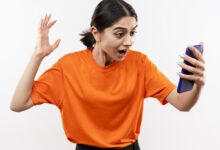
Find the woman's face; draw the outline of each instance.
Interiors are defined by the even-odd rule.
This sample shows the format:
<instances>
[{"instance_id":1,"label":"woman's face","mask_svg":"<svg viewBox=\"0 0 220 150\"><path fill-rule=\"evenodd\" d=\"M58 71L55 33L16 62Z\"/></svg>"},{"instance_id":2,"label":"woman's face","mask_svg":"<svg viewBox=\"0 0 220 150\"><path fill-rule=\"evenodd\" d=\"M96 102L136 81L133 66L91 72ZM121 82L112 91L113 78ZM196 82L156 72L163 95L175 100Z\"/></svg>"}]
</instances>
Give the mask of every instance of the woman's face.
<instances>
[{"instance_id":1,"label":"woman's face","mask_svg":"<svg viewBox=\"0 0 220 150\"><path fill-rule=\"evenodd\" d=\"M103 32L99 33L99 41L97 44L100 49L106 53L108 58L114 61L119 61L124 60L125 57L128 49L131 47L134 41L134 36L136 31L137 23L135 18L133 17L127 16L120 19L120 20L111 26L105 29Z\"/></svg>"}]
</instances>

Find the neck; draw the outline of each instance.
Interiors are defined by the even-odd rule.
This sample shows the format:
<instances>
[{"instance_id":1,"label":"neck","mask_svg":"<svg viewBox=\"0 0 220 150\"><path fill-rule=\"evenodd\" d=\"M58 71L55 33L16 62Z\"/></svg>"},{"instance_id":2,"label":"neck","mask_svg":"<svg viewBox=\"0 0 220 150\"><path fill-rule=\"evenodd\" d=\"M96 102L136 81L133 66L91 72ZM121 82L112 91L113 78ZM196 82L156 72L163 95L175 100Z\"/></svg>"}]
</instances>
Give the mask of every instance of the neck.
<instances>
[{"instance_id":1,"label":"neck","mask_svg":"<svg viewBox=\"0 0 220 150\"><path fill-rule=\"evenodd\" d=\"M109 57L107 53L105 52L100 48L98 48L95 46L92 52L93 57L95 60L97 64L100 64L98 65L105 67L103 66L107 66L111 64L112 64L113 60Z\"/></svg>"}]
</instances>

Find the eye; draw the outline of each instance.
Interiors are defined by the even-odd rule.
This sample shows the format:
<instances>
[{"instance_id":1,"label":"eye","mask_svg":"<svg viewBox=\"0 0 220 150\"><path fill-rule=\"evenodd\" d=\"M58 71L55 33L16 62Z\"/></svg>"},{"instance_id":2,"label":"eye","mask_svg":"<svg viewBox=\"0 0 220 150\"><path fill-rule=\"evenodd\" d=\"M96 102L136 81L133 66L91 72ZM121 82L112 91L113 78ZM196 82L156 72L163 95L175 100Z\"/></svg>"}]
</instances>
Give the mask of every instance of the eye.
<instances>
[{"instance_id":1,"label":"eye","mask_svg":"<svg viewBox=\"0 0 220 150\"><path fill-rule=\"evenodd\" d=\"M115 35L117 38L121 38L124 34L123 32L116 32Z\"/></svg>"},{"instance_id":2,"label":"eye","mask_svg":"<svg viewBox=\"0 0 220 150\"><path fill-rule=\"evenodd\" d=\"M134 31L133 31L129 34L132 36L133 36L138 32Z\"/></svg>"}]
</instances>

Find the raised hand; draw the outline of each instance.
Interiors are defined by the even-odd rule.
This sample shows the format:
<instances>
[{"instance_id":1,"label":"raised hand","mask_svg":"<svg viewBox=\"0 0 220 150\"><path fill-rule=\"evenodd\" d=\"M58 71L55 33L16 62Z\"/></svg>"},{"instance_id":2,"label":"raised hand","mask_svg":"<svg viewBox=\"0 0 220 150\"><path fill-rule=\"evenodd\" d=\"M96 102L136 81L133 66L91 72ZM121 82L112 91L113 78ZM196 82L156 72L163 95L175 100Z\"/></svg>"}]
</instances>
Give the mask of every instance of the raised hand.
<instances>
[{"instance_id":1,"label":"raised hand","mask_svg":"<svg viewBox=\"0 0 220 150\"><path fill-rule=\"evenodd\" d=\"M50 21L51 17L51 15L45 15L44 18L42 18L39 25L38 32L37 43L35 49L35 55L40 57L43 58L46 56L47 56L52 52L59 46L60 40L61 39L57 39L52 45L49 43L49 30L56 22L56 20Z\"/></svg>"},{"instance_id":2,"label":"raised hand","mask_svg":"<svg viewBox=\"0 0 220 150\"><path fill-rule=\"evenodd\" d=\"M201 86L205 84L205 78L204 74L205 68L205 63L204 59L202 55L203 51L203 47L204 47L202 42L200 43L202 46L202 53L198 52L200 51L194 47L191 47L189 48L193 53L196 58L197 59L188 56L187 54L186 56L186 54L182 56L183 59L188 62L195 66L195 67L190 66L185 64L186 63L182 63L178 64L181 65L179 66L193 73L192 75L188 75L180 73L179 75L180 77L185 79L192 80L199 86Z\"/></svg>"}]
</instances>

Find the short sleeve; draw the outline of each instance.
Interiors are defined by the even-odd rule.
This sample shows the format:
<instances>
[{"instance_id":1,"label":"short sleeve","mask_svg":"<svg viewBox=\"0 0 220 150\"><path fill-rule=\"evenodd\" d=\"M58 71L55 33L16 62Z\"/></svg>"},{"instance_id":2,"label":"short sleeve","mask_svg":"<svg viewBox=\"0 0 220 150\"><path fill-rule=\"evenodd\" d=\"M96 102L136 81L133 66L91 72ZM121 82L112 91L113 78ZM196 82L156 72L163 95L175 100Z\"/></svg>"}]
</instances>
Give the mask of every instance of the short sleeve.
<instances>
[{"instance_id":1,"label":"short sleeve","mask_svg":"<svg viewBox=\"0 0 220 150\"><path fill-rule=\"evenodd\" d=\"M145 88L145 98L150 97L156 98L157 99L161 102L161 104L165 105L167 103L166 98L171 91L176 87L163 73L159 71L155 65L150 61L146 55L142 54L143 55L142 60L144 64L145 76L145 84L144 82Z\"/></svg>"},{"instance_id":2,"label":"short sleeve","mask_svg":"<svg viewBox=\"0 0 220 150\"><path fill-rule=\"evenodd\" d=\"M54 104L55 105L59 107L61 103L64 92L63 87L63 78L62 71L58 60L50 69L49 69L42 74L38 79L33 82L32 89L31 97L34 104L34 105L38 105L44 103Z\"/></svg>"}]
</instances>

